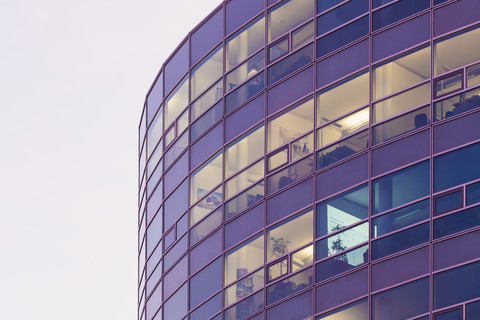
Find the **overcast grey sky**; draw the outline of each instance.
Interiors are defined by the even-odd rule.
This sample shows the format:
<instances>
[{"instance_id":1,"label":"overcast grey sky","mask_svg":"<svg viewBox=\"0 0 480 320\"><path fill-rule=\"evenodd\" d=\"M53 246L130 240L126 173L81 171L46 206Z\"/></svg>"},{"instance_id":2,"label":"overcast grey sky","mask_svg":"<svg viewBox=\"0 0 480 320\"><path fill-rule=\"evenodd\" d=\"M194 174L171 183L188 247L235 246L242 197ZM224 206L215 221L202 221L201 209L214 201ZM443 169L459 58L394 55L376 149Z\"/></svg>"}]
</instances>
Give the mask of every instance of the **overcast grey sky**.
<instances>
[{"instance_id":1,"label":"overcast grey sky","mask_svg":"<svg viewBox=\"0 0 480 320\"><path fill-rule=\"evenodd\" d=\"M41 0L0 0L0 299L0 319L69 319L136 319L137 183L137 127L145 95L162 63L191 29L219 4L222 0Z\"/></svg>"}]
</instances>

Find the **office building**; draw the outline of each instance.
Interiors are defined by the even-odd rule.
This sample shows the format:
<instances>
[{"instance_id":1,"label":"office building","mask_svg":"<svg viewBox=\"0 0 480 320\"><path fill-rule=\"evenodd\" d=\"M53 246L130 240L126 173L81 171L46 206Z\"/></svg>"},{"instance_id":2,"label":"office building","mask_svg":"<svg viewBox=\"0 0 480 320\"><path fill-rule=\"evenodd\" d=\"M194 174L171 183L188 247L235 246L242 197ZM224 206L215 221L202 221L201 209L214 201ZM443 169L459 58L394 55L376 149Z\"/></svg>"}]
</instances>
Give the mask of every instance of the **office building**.
<instances>
[{"instance_id":1,"label":"office building","mask_svg":"<svg viewBox=\"0 0 480 320\"><path fill-rule=\"evenodd\" d=\"M480 311L480 0L226 0L187 35L163 65L147 95L139 129L139 320L221 319L330 320L478 320Z\"/></svg>"}]
</instances>

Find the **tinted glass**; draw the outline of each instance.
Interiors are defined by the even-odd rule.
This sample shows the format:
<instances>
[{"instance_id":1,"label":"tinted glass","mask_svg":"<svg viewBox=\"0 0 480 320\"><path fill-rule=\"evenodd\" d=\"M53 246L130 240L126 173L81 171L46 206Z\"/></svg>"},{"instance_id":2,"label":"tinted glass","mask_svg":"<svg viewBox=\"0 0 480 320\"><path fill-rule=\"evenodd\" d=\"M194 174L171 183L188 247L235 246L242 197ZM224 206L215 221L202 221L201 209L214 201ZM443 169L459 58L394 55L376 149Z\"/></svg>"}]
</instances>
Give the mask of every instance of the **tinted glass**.
<instances>
[{"instance_id":1,"label":"tinted glass","mask_svg":"<svg viewBox=\"0 0 480 320\"><path fill-rule=\"evenodd\" d=\"M368 245L347 252L345 253L323 261L316 265L316 279L317 283L342 273L350 270L356 267L368 262Z\"/></svg>"},{"instance_id":2,"label":"tinted glass","mask_svg":"<svg viewBox=\"0 0 480 320\"><path fill-rule=\"evenodd\" d=\"M196 139L207 130L222 117L223 109L223 105L221 101L213 107L203 115L195 122L191 125L190 130L190 141L194 141Z\"/></svg>"},{"instance_id":3,"label":"tinted glass","mask_svg":"<svg viewBox=\"0 0 480 320\"><path fill-rule=\"evenodd\" d=\"M329 12L317 18L317 35L321 35L355 18L368 11L369 7L369 3L368 0L351 0Z\"/></svg>"},{"instance_id":4,"label":"tinted glass","mask_svg":"<svg viewBox=\"0 0 480 320\"><path fill-rule=\"evenodd\" d=\"M471 205L480 202L480 182L478 182L467 186L466 191L466 205Z\"/></svg>"},{"instance_id":5,"label":"tinted glass","mask_svg":"<svg viewBox=\"0 0 480 320\"><path fill-rule=\"evenodd\" d=\"M210 317L216 313L221 310L222 304L222 295L223 294L219 293L194 311L190 314L189 320L202 320L210 318Z\"/></svg>"},{"instance_id":6,"label":"tinted glass","mask_svg":"<svg viewBox=\"0 0 480 320\"><path fill-rule=\"evenodd\" d=\"M284 298L301 290L313 284L313 275L312 268L310 268L297 274L289 277L272 285L267 288L267 304L270 304Z\"/></svg>"},{"instance_id":7,"label":"tinted glass","mask_svg":"<svg viewBox=\"0 0 480 320\"><path fill-rule=\"evenodd\" d=\"M316 259L319 260L328 256L334 255L341 252L358 245L363 242L368 241L368 222L366 222L361 224L336 234L327 238L317 241L316 246ZM344 261L348 261L348 257L344 258L340 258ZM363 256L356 258L363 260ZM348 255L346 253L342 255Z\"/></svg>"},{"instance_id":8,"label":"tinted glass","mask_svg":"<svg viewBox=\"0 0 480 320\"><path fill-rule=\"evenodd\" d=\"M268 68L268 84L271 84L277 81L299 69L313 61L313 44L311 44L276 63L272 66Z\"/></svg>"},{"instance_id":9,"label":"tinted glass","mask_svg":"<svg viewBox=\"0 0 480 320\"><path fill-rule=\"evenodd\" d=\"M430 0L402 0L393 4L374 12L372 20L372 27L373 31L377 30L383 27L405 18L416 13L426 9L430 7Z\"/></svg>"},{"instance_id":10,"label":"tinted glass","mask_svg":"<svg viewBox=\"0 0 480 320\"><path fill-rule=\"evenodd\" d=\"M211 295L222 287L222 262L221 257L215 261L202 270L190 279L190 291L189 289L190 297L190 308L194 308L196 306L205 299Z\"/></svg>"},{"instance_id":11,"label":"tinted glass","mask_svg":"<svg viewBox=\"0 0 480 320\"><path fill-rule=\"evenodd\" d=\"M435 315L434 319L437 320L462 320L462 309L455 309L457 310L450 311Z\"/></svg>"},{"instance_id":12,"label":"tinted glass","mask_svg":"<svg viewBox=\"0 0 480 320\"><path fill-rule=\"evenodd\" d=\"M234 109L241 104L252 97L260 91L264 89L264 72L261 72L256 76L249 80L234 91L226 96L225 107L225 111L228 112Z\"/></svg>"},{"instance_id":13,"label":"tinted glass","mask_svg":"<svg viewBox=\"0 0 480 320\"><path fill-rule=\"evenodd\" d=\"M368 320L368 302L367 298L362 300L358 301L332 311L317 317L316 320Z\"/></svg>"},{"instance_id":14,"label":"tinted glass","mask_svg":"<svg viewBox=\"0 0 480 320\"><path fill-rule=\"evenodd\" d=\"M480 205L475 207L471 208L434 220L434 239L438 238L475 227L480 225Z\"/></svg>"},{"instance_id":15,"label":"tinted glass","mask_svg":"<svg viewBox=\"0 0 480 320\"><path fill-rule=\"evenodd\" d=\"M225 311L224 316L224 320L234 320L243 319L247 317L251 314L263 308L264 306L263 291L260 291L239 303L230 308Z\"/></svg>"},{"instance_id":16,"label":"tinted glass","mask_svg":"<svg viewBox=\"0 0 480 320\"><path fill-rule=\"evenodd\" d=\"M435 201L435 210L434 214L437 215L459 208L463 206L463 192L462 190L458 190L458 191L444 195L436 197L434 201Z\"/></svg>"}]
</instances>

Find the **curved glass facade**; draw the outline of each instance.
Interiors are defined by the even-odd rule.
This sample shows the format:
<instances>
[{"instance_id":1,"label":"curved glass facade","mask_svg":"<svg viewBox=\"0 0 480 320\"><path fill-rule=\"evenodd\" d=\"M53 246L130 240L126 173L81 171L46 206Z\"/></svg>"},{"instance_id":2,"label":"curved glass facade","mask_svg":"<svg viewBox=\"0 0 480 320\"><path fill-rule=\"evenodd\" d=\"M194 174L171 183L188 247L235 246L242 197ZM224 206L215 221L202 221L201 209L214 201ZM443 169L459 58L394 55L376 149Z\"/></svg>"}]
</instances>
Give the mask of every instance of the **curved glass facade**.
<instances>
[{"instance_id":1,"label":"curved glass facade","mask_svg":"<svg viewBox=\"0 0 480 320\"><path fill-rule=\"evenodd\" d=\"M480 319L480 206L480 4L479 0L233 0L224 2L191 32L163 65L146 98L139 129L139 229L138 320L270 319L387 320L408 319L457 320Z\"/></svg>"}]
</instances>

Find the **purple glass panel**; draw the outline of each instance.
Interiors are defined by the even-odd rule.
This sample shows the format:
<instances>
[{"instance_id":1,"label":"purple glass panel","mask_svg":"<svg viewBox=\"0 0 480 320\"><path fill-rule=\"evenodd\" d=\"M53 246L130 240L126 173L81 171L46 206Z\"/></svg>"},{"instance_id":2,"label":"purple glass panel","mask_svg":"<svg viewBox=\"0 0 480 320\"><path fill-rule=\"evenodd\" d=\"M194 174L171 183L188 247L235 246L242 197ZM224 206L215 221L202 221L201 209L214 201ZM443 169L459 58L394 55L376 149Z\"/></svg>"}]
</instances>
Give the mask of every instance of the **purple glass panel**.
<instances>
[{"instance_id":1,"label":"purple glass panel","mask_svg":"<svg viewBox=\"0 0 480 320\"><path fill-rule=\"evenodd\" d=\"M164 319L173 320L181 320L188 310L187 299L188 294L187 289L187 284L184 284L170 299L166 301L163 308L164 310Z\"/></svg>"},{"instance_id":2,"label":"purple glass panel","mask_svg":"<svg viewBox=\"0 0 480 320\"><path fill-rule=\"evenodd\" d=\"M176 85L183 77L187 73L189 64L189 43L187 39L182 45L165 66L164 72L165 76L164 82L165 94L167 95Z\"/></svg>"},{"instance_id":3,"label":"purple glass panel","mask_svg":"<svg viewBox=\"0 0 480 320\"><path fill-rule=\"evenodd\" d=\"M190 279L190 289L189 291L190 295L190 310L196 306L222 287L222 260L220 257Z\"/></svg>"},{"instance_id":4,"label":"purple glass panel","mask_svg":"<svg viewBox=\"0 0 480 320\"><path fill-rule=\"evenodd\" d=\"M182 254L186 252L188 246L187 237L185 236L177 242L165 255L164 258L164 269L165 271L169 269L182 255Z\"/></svg>"},{"instance_id":5,"label":"purple glass panel","mask_svg":"<svg viewBox=\"0 0 480 320\"><path fill-rule=\"evenodd\" d=\"M261 204L248 211L229 223L225 225L225 250L249 236L255 233L259 230L264 227L264 217L263 213L264 209L264 203L262 202Z\"/></svg>"},{"instance_id":6,"label":"purple glass panel","mask_svg":"<svg viewBox=\"0 0 480 320\"><path fill-rule=\"evenodd\" d=\"M428 13L421 16L394 27L374 36L373 39L373 61L376 61L404 50L429 39L430 35L430 17Z\"/></svg>"},{"instance_id":7,"label":"purple glass panel","mask_svg":"<svg viewBox=\"0 0 480 320\"><path fill-rule=\"evenodd\" d=\"M318 312L329 309L361 296L367 294L368 290L368 269L365 268L355 272L333 281L327 283L316 288L316 305L315 310Z\"/></svg>"},{"instance_id":8,"label":"purple glass panel","mask_svg":"<svg viewBox=\"0 0 480 320\"><path fill-rule=\"evenodd\" d=\"M276 63L268 68L267 84L271 84L281 79L305 66L314 60L313 53L313 43L307 46L290 55L284 59Z\"/></svg>"},{"instance_id":9,"label":"purple glass panel","mask_svg":"<svg viewBox=\"0 0 480 320\"><path fill-rule=\"evenodd\" d=\"M188 275L188 256L185 256L176 266L165 275L163 283L164 283L164 296L167 300L175 290L187 279Z\"/></svg>"},{"instance_id":10,"label":"purple glass panel","mask_svg":"<svg viewBox=\"0 0 480 320\"><path fill-rule=\"evenodd\" d=\"M316 176L317 182L317 191L316 198L319 200L339 191L340 191L367 179L368 177L368 157L366 154L348 161L340 165L321 173Z\"/></svg>"},{"instance_id":11,"label":"purple glass panel","mask_svg":"<svg viewBox=\"0 0 480 320\"><path fill-rule=\"evenodd\" d=\"M163 199L162 194L162 189L160 185L159 187L157 187L151 198L148 200L147 205L147 224L152 219L157 212L161 204Z\"/></svg>"},{"instance_id":12,"label":"purple glass panel","mask_svg":"<svg viewBox=\"0 0 480 320\"><path fill-rule=\"evenodd\" d=\"M176 187L187 175L188 171L188 150L167 172L164 177L164 194L166 198Z\"/></svg>"},{"instance_id":13,"label":"purple glass panel","mask_svg":"<svg viewBox=\"0 0 480 320\"><path fill-rule=\"evenodd\" d=\"M445 268L480 257L480 246L471 244L480 243L480 231L475 231L473 232L440 242L434 245L434 270L437 270Z\"/></svg>"},{"instance_id":14,"label":"purple glass panel","mask_svg":"<svg viewBox=\"0 0 480 320\"><path fill-rule=\"evenodd\" d=\"M147 229L147 257L149 257L160 240L162 236L162 215L160 211L155 217L152 222Z\"/></svg>"},{"instance_id":15,"label":"purple glass panel","mask_svg":"<svg viewBox=\"0 0 480 320\"><path fill-rule=\"evenodd\" d=\"M372 291L376 291L398 283L406 281L428 273L429 271L429 247L425 247L417 250L379 263L372 266Z\"/></svg>"},{"instance_id":16,"label":"purple glass panel","mask_svg":"<svg viewBox=\"0 0 480 320\"><path fill-rule=\"evenodd\" d=\"M201 320L208 319L222 309L222 295L223 294L219 293L194 311L190 314L189 320Z\"/></svg>"},{"instance_id":17,"label":"purple glass panel","mask_svg":"<svg viewBox=\"0 0 480 320\"><path fill-rule=\"evenodd\" d=\"M428 156L430 151L430 131L427 130L387 145L372 151L372 177L402 166Z\"/></svg>"},{"instance_id":18,"label":"purple glass panel","mask_svg":"<svg viewBox=\"0 0 480 320\"><path fill-rule=\"evenodd\" d=\"M478 130L478 123L480 123L480 112L476 112L468 116L453 120L435 127L434 128L434 152L437 153L451 148L480 138L480 130Z\"/></svg>"},{"instance_id":19,"label":"purple glass panel","mask_svg":"<svg viewBox=\"0 0 480 320\"><path fill-rule=\"evenodd\" d=\"M430 7L430 0L401 0L374 12L372 19L372 26L373 32L388 25L401 20L407 17L415 14Z\"/></svg>"},{"instance_id":20,"label":"purple glass panel","mask_svg":"<svg viewBox=\"0 0 480 320\"><path fill-rule=\"evenodd\" d=\"M308 269L287 278L267 287L267 305L268 305L285 298L310 286L313 284L313 268L308 268Z\"/></svg>"},{"instance_id":21,"label":"purple glass panel","mask_svg":"<svg viewBox=\"0 0 480 320\"><path fill-rule=\"evenodd\" d=\"M311 178L267 200L267 224L270 224L298 210L307 206L313 202L313 179Z\"/></svg>"},{"instance_id":22,"label":"purple glass panel","mask_svg":"<svg viewBox=\"0 0 480 320\"><path fill-rule=\"evenodd\" d=\"M168 230L180 217L188 208L188 179L186 179L172 194L165 202L164 207L164 230Z\"/></svg>"},{"instance_id":23,"label":"purple glass panel","mask_svg":"<svg viewBox=\"0 0 480 320\"><path fill-rule=\"evenodd\" d=\"M264 94L256 98L241 108L236 111L226 118L225 127L225 136L226 142L228 142L251 127L262 119L263 119L265 113L264 106Z\"/></svg>"},{"instance_id":24,"label":"purple glass panel","mask_svg":"<svg viewBox=\"0 0 480 320\"><path fill-rule=\"evenodd\" d=\"M447 32L455 30L469 24L476 22L480 19L480 2L477 0L463 0L461 1L457 1L442 7L434 11L434 36L438 36ZM452 19L452 17L461 17L461 19Z\"/></svg>"},{"instance_id":25,"label":"purple glass panel","mask_svg":"<svg viewBox=\"0 0 480 320\"><path fill-rule=\"evenodd\" d=\"M190 150L191 154L190 163L191 168L195 168L201 163L208 158L218 150L222 145L223 122L221 122L205 135L194 144L192 145Z\"/></svg>"},{"instance_id":26,"label":"purple glass panel","mask_svg":"<svg viewBox=\"0 0 480 320\"><path fill-rule=\"evenodd\" d=\"M153 86L147 97L147 126L148 126L154 117L162 101L163 97L163 73L161 73L155 81Z\"/></svg>"},{"instance_id":27,"label":"purple glass panel","mask_svg":"<svg viewBox=\"0 0 480 320\"><path fill-rule=\"evenodd\" d=\"M226 3L226 25L225 27L227 35L238 28L253 17L258 13L264 9L264 2L256 0L233 0Z\"/></svg>"},{"instance_id":28,"label":"purple glass panel","mask_svg":"<svg viewBox=\"0 0 480 320\"><path fill-rule=\"evenodd\" d=\"M304 96L313 91L313 68L308 68L291 78L287 80L268 90L268 113L269 115L279 110Z\"/></svg>"},{"instance_id":29,"label":"purple glass panel","mask_svg":"<svg viewBox=\"0 0 480 320\"><path fill-rule=\"evenodd\" d=\"M368 65L369 59L369 41L365 40L336 54L335 55L317 63L317 89L328 84Z\"/></svg>"},{"instance_id":30,"label":"purple glass panel","mask_svg":"<svg viewBox=\"0 0 480 320\"><path fill-rule=\"evenodd\" d=\"M267 319L297 320L306 318L312 315L312 291L307 291L307 292L286 301L272 308L267 310Z\"/></svg>"},{"instance_id":31,"label":"purple glass panel","mask_svg":"<svg viewBox=\"0 0 480 320\"><path fill-rule=\"evenodd\" d=\"M217 44L222 40L223 32L223 8L222 8L216 13L197 30L191 35L191 65L195 64L209 51Z\"/></svg>"},{"instance_id":32,"label":"purple glass panel","mask_svg":"<svg viewBox=\"0 0 480 320\"><path fill-rule=\"evenodd\" d=\"M226 113L227 113L239 106L241 104L249 99L259 92L264 89L264 73L263 71L258 74L236 89L227 95L225 101L225 109Z\"/></svg>"},{"instance_id":33,"label":"purple glass panel","mask_svg":"<svg viewBox=\"0 0 480 320\"><path fill-rule=\"evenodd\" d=\"M219 230L205 240L200 244L193 249L190 253L190 274L193 274L214 258L216 256L221 253L222 249L222 234L221 230Z\"/></svg>"}]
</instances>

